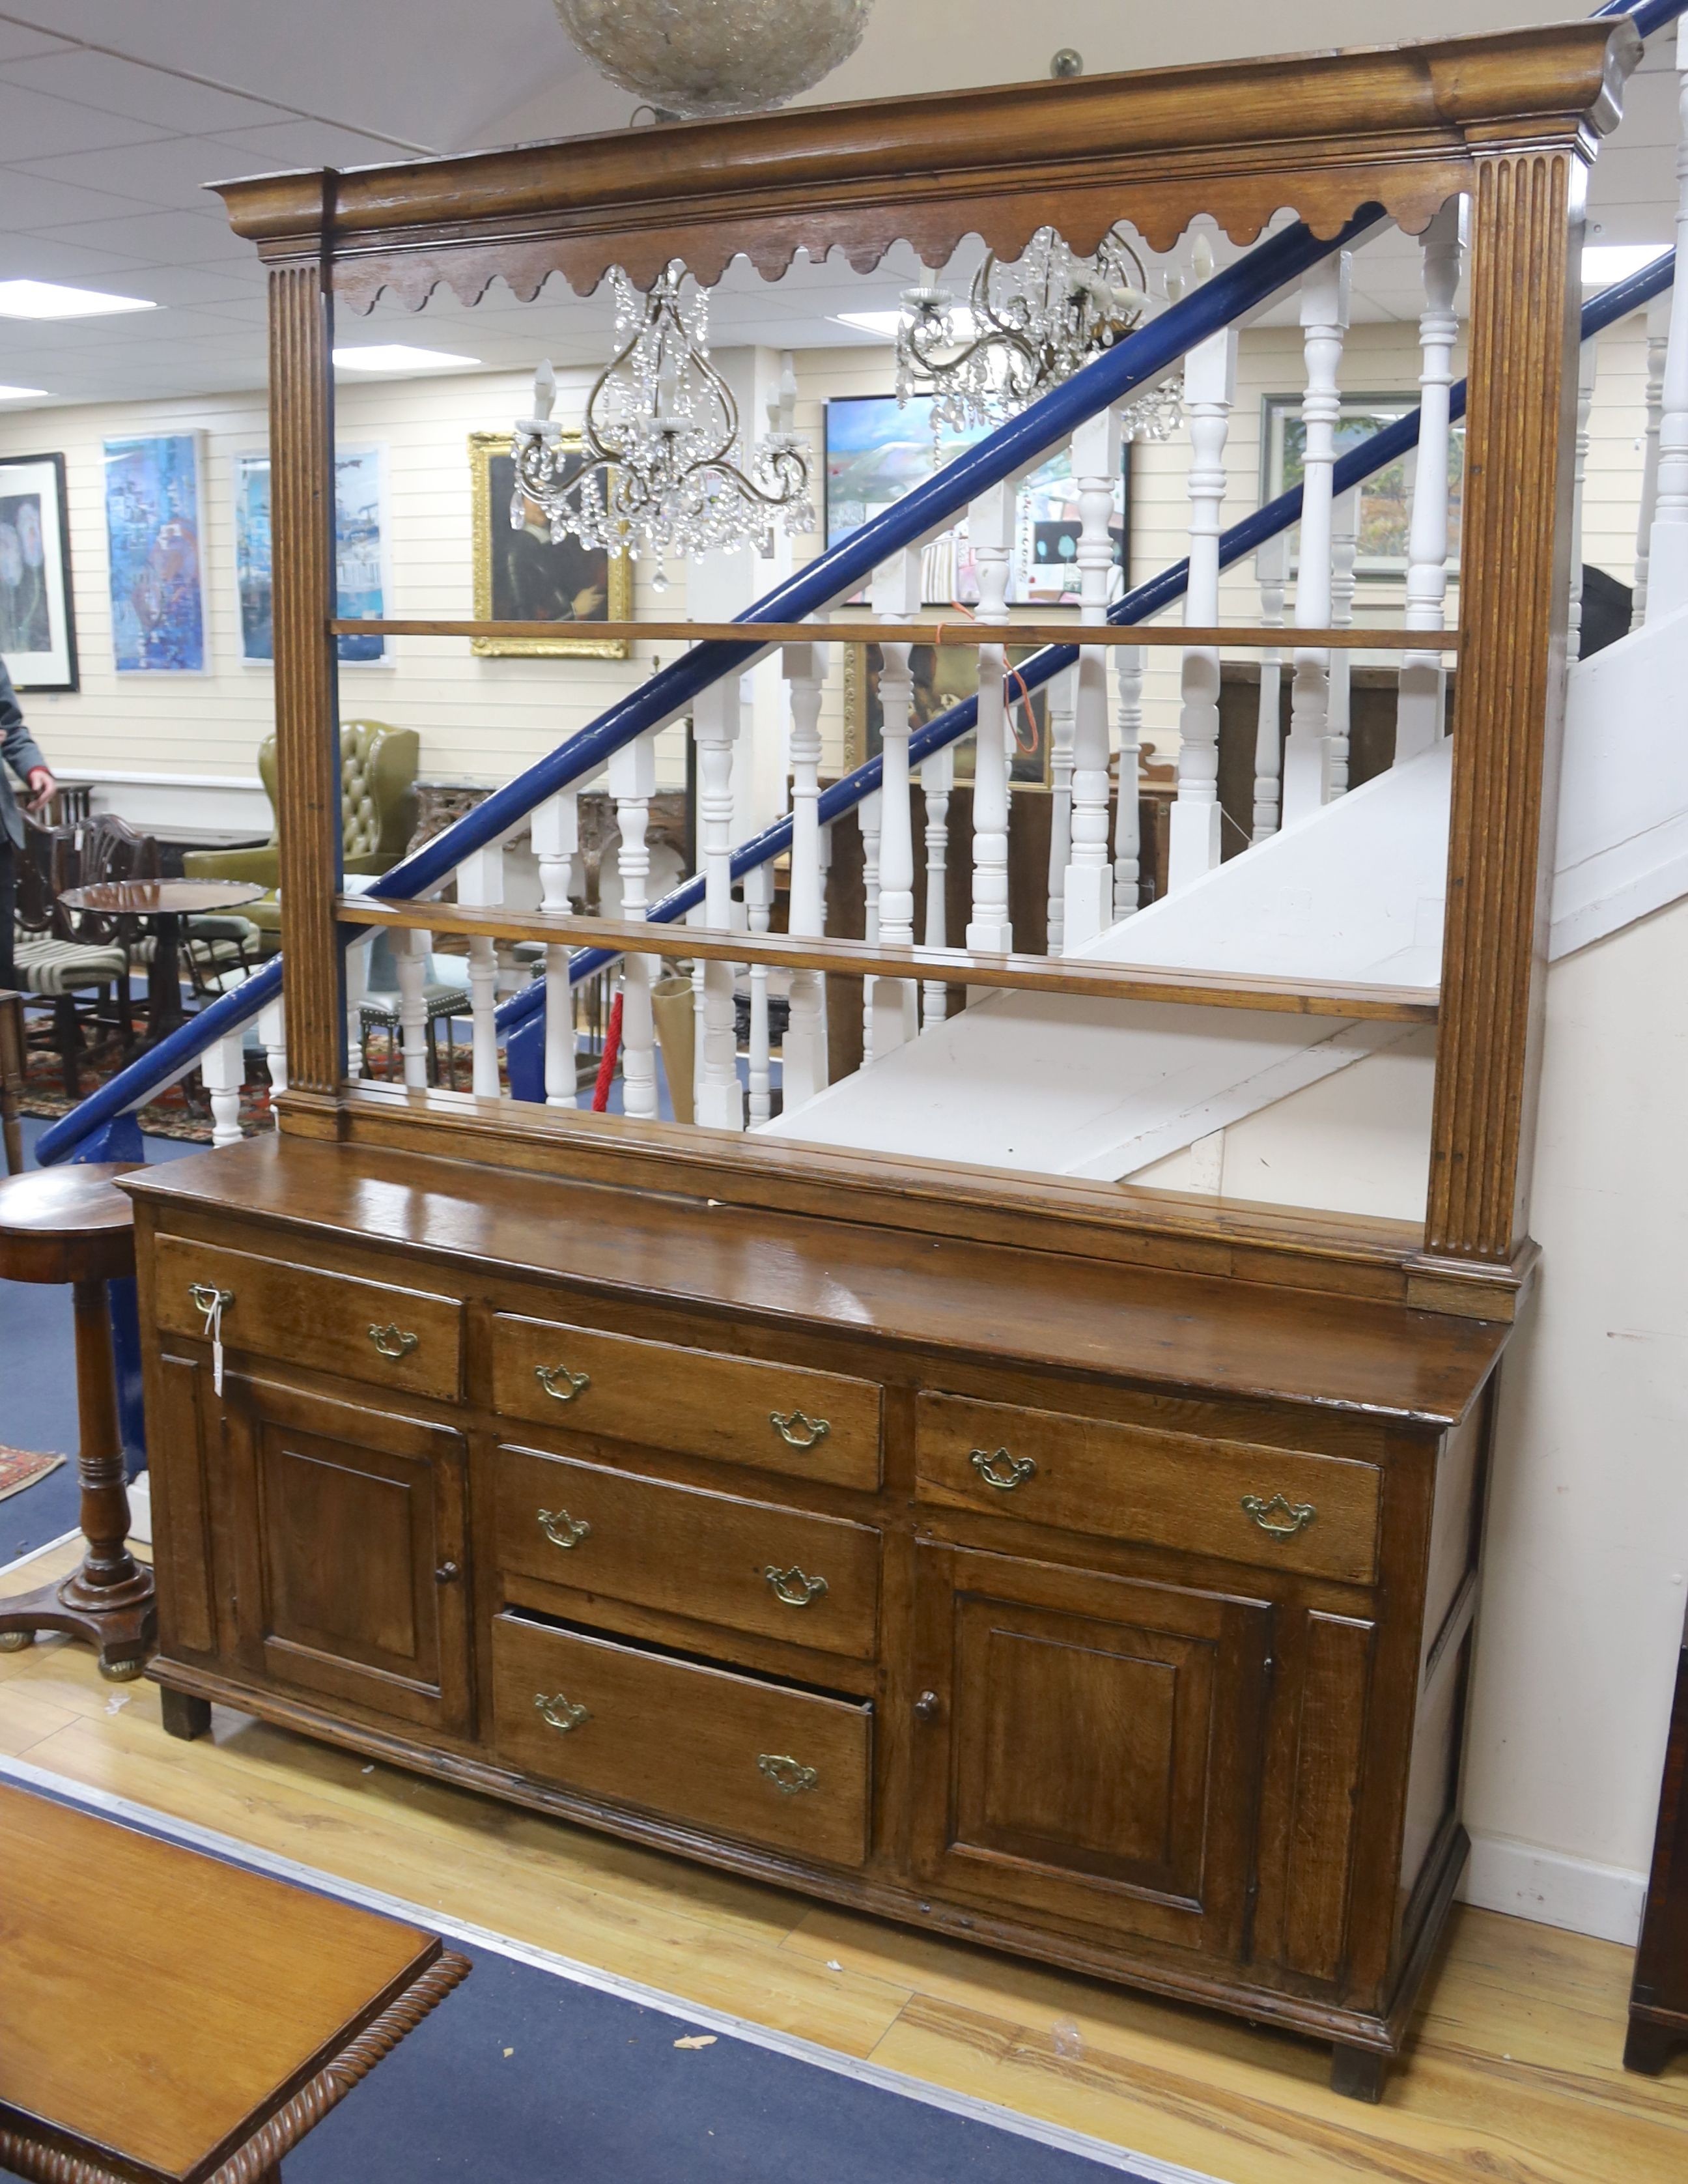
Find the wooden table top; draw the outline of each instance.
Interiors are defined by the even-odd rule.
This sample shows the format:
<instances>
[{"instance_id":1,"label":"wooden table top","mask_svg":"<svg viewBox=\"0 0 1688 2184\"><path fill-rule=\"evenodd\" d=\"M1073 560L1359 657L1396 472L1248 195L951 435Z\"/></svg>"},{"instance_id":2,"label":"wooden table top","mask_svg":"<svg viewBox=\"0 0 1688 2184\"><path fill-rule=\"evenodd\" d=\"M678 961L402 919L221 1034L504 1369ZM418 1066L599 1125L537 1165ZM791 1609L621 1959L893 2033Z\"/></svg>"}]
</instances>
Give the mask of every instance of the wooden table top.
<instances>
[{"instance_id":1,"label":"wooden table top","mask_svg":"<svg viewBox=\"0 0 1688 2184\"><path fill-rule=\"evenodd\" d=\"M186 1849L23 1790L0 1787L0 2128L46 2132L55 2144L159 2183L189 2184L205 2176L442 1954L437 1936Z\"/></svg>"},{"instance_id":2,"label":"wooden table top","mask_svg":"<svg viewBox=\"0 0 1688 2184\"><path fill-rule=\"evenodd\" d=\"M142 1162L73 1163L0 1178L0 1268L7 1279L59 1284L80 1278L116 1279L132 1273L132 1203L112 1181Z\"/></svg>"},{"instance_id":3,"label":"wooden table top","mask_svg":"<svg viewBox=\"0 0 1688 2184\"><path fill-rule=\"evenodd\" d=\"M415 1248L458 1269L566 1278L604 1295L654 1300L790 1327L1000 1363L1021 1363L1136 1382L1441 1425L1458 1422L1481 1389L1511 1330L1503 1325L1384 1303L1195 1274L1112 1266L1047 1253L550 1178L381 1149L270 1134L215 1153L143 1170L121 1186L148 1204L272 1221L324 1241Z\"/></svg>"},{"instance_id":4,"label":"wooden table top","mask_svg":"<svg viewBox=\"0 0 1688 2184\"><path fill-rule=\"evenodd\" d=\"M58 899L72 911L138 916L204 913L233 908L257 900L267 891L263 885L248 882L178 879L99 882L65 890Z\"/></svg>"}]
</instances>

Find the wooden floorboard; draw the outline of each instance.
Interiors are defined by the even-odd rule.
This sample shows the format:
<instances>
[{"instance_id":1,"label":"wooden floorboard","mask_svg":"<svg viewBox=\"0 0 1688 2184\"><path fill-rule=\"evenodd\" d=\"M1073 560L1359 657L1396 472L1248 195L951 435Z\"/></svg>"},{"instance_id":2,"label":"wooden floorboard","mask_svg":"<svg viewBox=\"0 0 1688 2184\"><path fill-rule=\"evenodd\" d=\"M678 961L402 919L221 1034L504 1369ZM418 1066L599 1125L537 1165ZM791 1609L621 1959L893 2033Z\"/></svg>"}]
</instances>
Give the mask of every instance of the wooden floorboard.
<instances>
[{"instance_id":1,"label":"wooden floorboard","mask_svg":"<svg viewBox=\"0 0 1688 2184\"><path fill-rule=\"evenodd\" d=\"M825 1907L363 1760L219 1708L213 1738L187 1745L164 1736L154 1687L102 1684L86 1649L57 1640L0 1659L0 1752L348 1880L766 2025L1235 2184L1680 2184L1688 2175L1688 2055L1654 2081L1621 2070L1630 1951L1491 1914L1461 1909L1430 1981L1408 2056L1375 2110L1329 2094L1327 2052L1310 2043ZM0 1592L23 1590L70 1565L70 1549L0 1577Z\"/></svg>"}]
</instances>

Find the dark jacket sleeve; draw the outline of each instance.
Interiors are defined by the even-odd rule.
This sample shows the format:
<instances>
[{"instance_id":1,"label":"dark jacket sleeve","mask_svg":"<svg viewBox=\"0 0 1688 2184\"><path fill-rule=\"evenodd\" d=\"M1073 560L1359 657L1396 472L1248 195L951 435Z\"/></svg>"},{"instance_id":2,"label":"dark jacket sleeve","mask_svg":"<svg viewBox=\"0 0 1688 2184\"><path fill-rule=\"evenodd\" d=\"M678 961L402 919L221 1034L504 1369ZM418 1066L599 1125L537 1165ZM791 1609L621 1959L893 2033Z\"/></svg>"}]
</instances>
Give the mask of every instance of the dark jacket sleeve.
<instances>
[{"instance_id":1,"label":"dark jacket sleeve","mask_svg":"<svg viewBox=\"0 0 1688 2184\"><path fill-rule=\"evenodd\" d=\"M26 726L5 665L0 660L0 751L19 778L26 778L31 769L46 766L47 761Z\"/></svg>"}]
</instances>

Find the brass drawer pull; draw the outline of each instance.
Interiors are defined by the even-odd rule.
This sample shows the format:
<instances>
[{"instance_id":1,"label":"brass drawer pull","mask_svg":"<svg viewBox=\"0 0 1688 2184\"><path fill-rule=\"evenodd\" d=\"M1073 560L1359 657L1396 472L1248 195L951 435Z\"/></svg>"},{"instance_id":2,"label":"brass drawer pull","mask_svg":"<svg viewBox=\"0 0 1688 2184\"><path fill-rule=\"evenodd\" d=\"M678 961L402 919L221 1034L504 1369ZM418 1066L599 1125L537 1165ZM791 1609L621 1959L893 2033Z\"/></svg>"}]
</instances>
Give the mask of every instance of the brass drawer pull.
<instances>
[{"instance_id":1,"label":"brass drawer pull","mask_svg":"<svg viewBox=\"0 0 1688 2184\"><path fill-rule=\"evenodd\" d=\"M805 1608L827 1594L829 1587L824 1577L806 1575L799 1567L794 1565L786 1570L768 1565L762 1573L777 1597L783 1603L795 1608Z\"/></svg>"},{"instance_id":2,"label":"brass drawer pull","mask_svg":"<svg viewBox=\"0 0 1688 2184\"><path fill-rule=\"evenodd\" d=\"M571 1550L590 1535L592 1528L588 1521L573 1519L565 1509L553 1513L542 1509L537 1513L539 1526L548 1539L561 1550Z\"/></svg>"},{"instance_id":3,"label":"brass drawer pull","mask_svg":"<svg viewBox=\"0 0 1688 2184\"><path fill-rule=\"evenodd\" d=\"M554 1366L541 1365L535 1368L536 1376L547 1394L560 1402L568 1403L576 1400L590 1386L590 1376L584 1373L573 1373L565 1365Z\"/></svg>"},{"instance_id":4,"label":"brass drawer pull","mask_svg":"<svg viewBox=\"0 0 1688 2184\"><path fill-rule=\"evenodd\" d=\"M534 1704L545 1721L560 1733L567 1734L579 1728L592 1718L585 1705L570 1702L562 1692L549 1696L542 1692L535 1695Z\"/></svg>"},{"instance_id":5,"label":"brass drawer pull","mask_svg":"<svg viewBox=\"0 0 1688 2184\"><path fill-rule=\"evenodd\" d=\"M1294 1537L1313 1522L1317 1514L1315 1506L1308 1503L1290 1503L1281 1491L1267 1501L1254 1494L1243 1496L1240 1506L1259 1529L1274 1537L1286 1539Z\"/></svg>"},{"instance_id":6,"label":"brass drawer pull","mask_svg":"<svg viewBox=\"0 0 1688 2184\"><path fill-rule=\"evenodd\" d=\"M772 1411L769 1415L771 1423L788 1446L800 1450L811 1449L830 1433L830 1423L823 1418L811 1419L799 1408L787 1416Z\"/></svg>"},{"instance_id":7,"label":"brass drawer pull","mask_svg":"<svg viewBox=\"0 0 1688 2184\"><path fill-rule=\"evenodd\" d=\"M385 1327L371 1324L368 1329L369 1335L378 1354L386 1358L398 1360L408 1356L418 1348L419 1338L415 1332L400 1330L394 1323L390 1323Z\"/></svg>"},{"instance_id":8,"label":"brass drawer pull","mask_svg":"<svg viewBox=\"0 0 1688 2184\"><path fill-rule=\"evenodd\" d=\"M758 1757L758 1769L783 1795L794 1796L813 1791L818 1786L818 1775L813 1768L802 1764L789 1755L763 1754Z\"/></svg>"},{"instance_id":9,"label":"brass drawer pull","mask_svg":"<svg viewBox=\"0 0 1688 2184\"><path fill-rule=\"evenodd\" d=\"M233 1293L204 1284L195 1283L189 1285L187 1295L194 1306L209 1323L221 1312L231 1308L235 1301Z\"/></svg>"},{"instance_id":10,"label":"brass drawer pull","mask_svg":"<svg viewBox=\"0 0 1688 2184\"><path fill-rule=\"evenodd\" d=\"M1012 1457L1006 1448L1000 1448L993 1455L977 1448L970 1452L968 1461L984 1483L1000 1492L1011 1492L1035 1475L1038 1468L1035 1461L1028 1457Z\"/></svg>"}]
</instances>

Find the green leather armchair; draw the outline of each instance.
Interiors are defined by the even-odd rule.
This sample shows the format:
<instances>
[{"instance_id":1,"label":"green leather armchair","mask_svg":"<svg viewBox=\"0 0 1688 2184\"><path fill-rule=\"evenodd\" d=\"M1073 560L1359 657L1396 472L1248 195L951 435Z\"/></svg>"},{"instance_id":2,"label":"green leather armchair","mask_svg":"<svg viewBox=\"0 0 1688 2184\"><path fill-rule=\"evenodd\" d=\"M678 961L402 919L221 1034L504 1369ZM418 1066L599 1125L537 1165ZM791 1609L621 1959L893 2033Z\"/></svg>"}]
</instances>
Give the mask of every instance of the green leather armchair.
<instances>
[{"instance_id":1,"label":"green leather armchair","mask_svg":"<svg viewBox=\"0 0 1688 2184\"><path fill-rule=\"evenodd\" d=\"M401 859L415 829L417 804L415 785L421 755L418 734L369 720L341 724L343 866L348 874L384 873ZM265 954L274 952L280 940L279 850L274 835L270 845L249 850L189 852L182 861L187 878L260 882L272 891L240 913L259 928ZM274 812L276 808L276 744L273 734L259 746L259 771Z\"/></svg>"}]
</instances>

